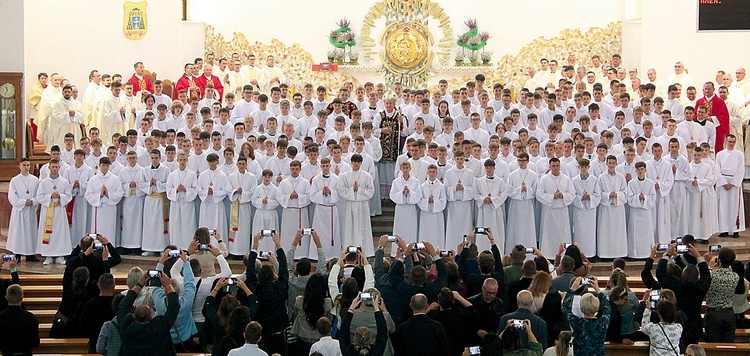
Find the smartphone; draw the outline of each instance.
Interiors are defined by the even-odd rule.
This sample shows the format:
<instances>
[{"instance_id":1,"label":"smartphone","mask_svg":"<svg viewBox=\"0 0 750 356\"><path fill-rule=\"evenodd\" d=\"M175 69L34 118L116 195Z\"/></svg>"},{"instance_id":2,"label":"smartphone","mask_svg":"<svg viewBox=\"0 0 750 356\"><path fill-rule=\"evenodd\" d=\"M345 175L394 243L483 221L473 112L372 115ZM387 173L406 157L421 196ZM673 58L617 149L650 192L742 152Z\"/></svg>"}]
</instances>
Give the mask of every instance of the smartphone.
<instances>
[{"instance_id":1,"label":"smartphone","mask_svg":"<svg viewBox=\"0 0 750 356\"><path fill-rule=\"evenodd\" d=\"M570 243L565 243L564 248L565 246L565 250L566 249L571 246L573 245Z\"/></svg>"},{"instance_id":2,"label":"smartphone","mask_svg":"<svg viewBox=\"0 0 750 356\"><path fill-rule=\"evenodd\" d=\"M236 281L237 281L236 278L232 277L227 280L227 284L228 285L224 286L223 291L227 293L234 293L238 288Z\"/></svg>"},{"instance_id":3,"label":"smartphone","mask_svg":"<svg viewBox=\"0 0 750 356\"><path fill-rule=\"evenodd\" d=\"M525 329L525 325L523 321L521 320L513 320L513 326L518 329Z\"/></svg>"},{"instance_id":4,"label":"smartphone","mask_svg":"<svg viewBox=\"0 0 750 356\"><path fill-rule=\"evenodd\" d=\"M209 234L212 238L213 237L216 235L216 230L212 229L209 229Z\"/></svg>"},{"instance_id":5,"label":"smartphone","mask_svg":"<svg viewBox=\"0 0 750 356\"><path fill-rule=\"evenodd\" d=\"M667 244L659 244L657 247L657 251L661 251L661 252L669 250L668 249L669 245Z\"/></svg>"},{"instance_id":6,"label":"smartphone","mask_svg":"<svg viewBox=\"0 0 750 356\"><path fill-rule=\"evenodd\" d=\"M98 235L97 237L97 234L93 233L89 233L88 236L89 237L92 239L97 239Z\"/></svg>"},{"instance_id":7,"label":"smartphone","mask_svg":"<svg viewBox=\"0 0 750 356\"><path fill-rule=\"evenodd\" d=\"M712 245L710 246L709 247L709 251L713 253L717 253L721 249L721 245Z\"/></svg>"},{"instance_id":8,"label":"smartphone","mask_svg":"<svg viewBox=\"0 0 750 356\"><path fill-rule=\"evenodd\" d=\"M94 248L97 249L103 249L103 245L100 241L96 240L94 242Z\"/></svg>"},{"instance_id":9,"label":"smartphone","mask_svg":"<svg viewBox=\"0 0 750 356\"><path fill-rule=\"evenodd\" d=\"M685 253L689 251L689 246L687 245L678 244L676 249L677 253Z\"/></svg>"},{"instance_id":10,"label":"smartphone","mask_svg":"<svg viewBox=\"0 0 750 356\"><path fill-rule=\"evenodd\" d=\"M311 236L313 231L313 229L311 228L303 228L303 236Z\"/></svg>"},{"instance_id":11,"label":"smartphone","mask_svg":"<svg viewBox=\"0 0 750 356\"><path fill-rule=\"evenodd\" d=\"M478 356L482 353L481 352L480 346L472 346L470 347L469 348L469 356Z\"/></svg>"},{"instance_id":12,"label":"smartphone","mask_svg":"<svg viewBox=\"0 0 750 356\"><path fill-rule=\"evenodd\" d=\"M682 238L678 238L673 241L676 242L678 244L682 244L683 240Z\"/></svg>"},{"instance_id":13,"label":"smartphone","mask_svg":"<svg viewBox=\"0 0 750 356\"><path fill-rule=\"evenodd\" d=\"M486 227L475 227L474 231L476 235L477 234L486 234Z\"/></svg>"},{"instance_id":14,"label":"smartphone","mask_svg":"<svg viewBox=\"0 0 750 356\"><path fill-rule=\"evenodd\" d=\"M441 251L440 253L440 257L446 257L451 256L453 255L453 251L449 250L445 250L447 251Z\"/></svg>"},{"instance_id":15,"label":"smartphone","mask_svg":"<svg viewBox=\"0 0 750 356\"><path fill-rule=\"evenodd\" d=\"M269 258L270 256L270 252L264 251L260 251L258 255L261 258Z\"/></svg>"},{"instance_id":16,"label":"smartphone","mask_svg":"<svg viewBox=\"0 0 750 356\"><path fill-rule=\"evenodd\" d=\"M397 242L397 237L395 235L391 235L387 237L387 242L392 243Z\"/></svg>"},{"instance_id":17,"label":"smartphone","mask_svg":"<svg viewBox=\"0 0 750 356\"><path fill-rule=\"evenodd\" d=\"M467 236L468 235L463 235L463 243L466 244L468 243Z\"/></svg>"},{"instance_id":18,"label":"smartphone","mask_svg":"<svg viewBox=\"0 0 750 356\"><path fill-rule=\"evenodd\" d=\"M360 294L360 300L363 301L371 301L372 299L372 294L370 293L364 293L364 292Z\"/></svg>"},{"instance_id":19,"label":"smartphone","mask_svg":"<svg viewBox=\"0 0 750 356\"><path fill-rule=\"evenodd\" d=\"M415 243L412 249L414 251L424 250L425 248L425 247L424 243L420 242L416 242L418 243Z\"/></svg>"},{"instance_id":20,"label":"smartphone","mask_svg":"<svg viewBox=\"0 0 750 356\"><path fill-rule=\"evenodd\" d=\"M525 250L527 254L533 254L534 252L534 248L528 247L529 248L525 248L527 249Z\"/></svg>"},{"instance_id":21,"label":"smartphone","mask_svg":"<svg viewBox=\"0 0 750 356\"><path fill-rule=\"evenodd\" d=\"M349 246L347 250L349 254L354 254L358 253L358 247L354 246Z\"/></svg>"},{"instance_id":22,"label":"smartphone","mask_svg":"<svg viewBox=\"0 0 750 356\"><path fill-rule=\"evenodd\" d=\"M265 229L263 230L261 230L261 236L264 237L268 237L272 236L273 233L275 233L275 230Z\"/></svg>"},{"instance_id":23,"label":"smartphone","mask_svg":"<svg viewBox=\"0 0 750 356\"><path fill-rule=\"evenodd\" d=\"M147 273L149 278L147 282L147 286L159 287L161 286L161 282L159 278L159 271L150 269Z\"/></svg>"},{"instance_id":24,"label":"smartphone","mask_svg":"<svg viewBox=\"0 0 750 356\"><path fill-rule=\"evenodd\" d=\"M179 250L171 250L168 252L168 256L171 258L178 258L180 255L181 251Z\"/></svg>"},{"instance_id":25,"label":"smartphone","mask_svg":"<svg viewBox=\"0 0 750 356\"><path fill-rule=\"evenodd\" d=\"M650 294L651 308L652 309L656 309L656 306L660 300L661 299L660 290L652 290Z\"/></svg>"},{"instance_id":26,"label":"smartphone","mask_svg":"<svg viewBox=\"0 0 750 356\"><path fill-rule=\"evenodd\" d=\"M202 251L208 251L209 249L209 245L207 244L200 244L199 246L199 250Z\"/></svg>"},{"instance_id":27,"label":"smartphone","mask_svg":"<svg viewBox=\"0 0 750 356\"><path fill-rule=\"evenodd\" d=\"M13 259L14 255L10 254L6 254L2 256L2 261L11 261Z\"/></svg>"},{"instance_id":28,"label":"smartphone","mask_svg":"<svg viewBox=\"0 0 750 356\"><path fill-rule=\"evenodd\" d=\"M581 281L581 285L590 285L591 281L589 278L582 278Z\"/></svg>"}]
</instances>

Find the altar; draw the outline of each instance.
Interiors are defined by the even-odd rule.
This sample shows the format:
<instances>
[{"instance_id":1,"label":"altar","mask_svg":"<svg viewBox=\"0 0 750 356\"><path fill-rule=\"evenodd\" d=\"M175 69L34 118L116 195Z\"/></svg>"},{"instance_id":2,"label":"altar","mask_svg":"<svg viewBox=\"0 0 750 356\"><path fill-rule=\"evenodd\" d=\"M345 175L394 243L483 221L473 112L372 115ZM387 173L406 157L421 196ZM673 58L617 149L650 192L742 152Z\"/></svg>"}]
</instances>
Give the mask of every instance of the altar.
<instances>
[{"instance_id":1,"label":"altar","mask_svg":"<svg viewBox=\"0 0 750 356\"><path fill-rule=\"evenodd\" d=\"M497 67L493 65L479 65L477 66L436 66L431 69L431 74L425 85L427 87L437 86L439 80L442 79L459 81L466 76L473 76L480 73L484 74L494 71ZM339 65L338 70L341 74L345 74L357 79L362 84L366 82L378 83L382 80L385 69L382 65ZM403 76L408 76L408 73L404 73Z\"/></svg>"}]
</instances>

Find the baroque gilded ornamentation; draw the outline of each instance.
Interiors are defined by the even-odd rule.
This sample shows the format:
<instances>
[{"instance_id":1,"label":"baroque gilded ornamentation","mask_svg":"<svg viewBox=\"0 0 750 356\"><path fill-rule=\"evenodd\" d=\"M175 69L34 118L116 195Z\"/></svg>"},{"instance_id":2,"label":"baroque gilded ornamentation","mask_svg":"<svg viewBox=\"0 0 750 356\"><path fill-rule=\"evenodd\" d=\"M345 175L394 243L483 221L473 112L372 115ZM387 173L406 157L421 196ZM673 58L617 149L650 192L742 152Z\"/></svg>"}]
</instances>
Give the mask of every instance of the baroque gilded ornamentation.
<instances>
[{"instance_id":1,"label":"baroque gilded ornamentation","mask_svg":"<svg viewBox=\"0 0 750 356\"><path fill-rule=\"evenodd\" d=\"M524 46L514 55L506 54L497 63L495 71L484 72L487 83L503 83L506 88L510 88L515 97L529 78L527 68L532 67L538 67L540 58L559 59L561 67L567 63L565 60L569 54L574 54L577 59L576 66L582 66L588 69L591 65L591 57L597 53L605 62L613 53L622 53L622 26L620 22L612 22L607 27L599 28L591 28L584 32L579 29L565 29L557 36L551 38L539 37ZM449 81L449 87L461 87L467 82L473 79L474 75L467 75L460 79L453 79ZM430 89L436 90L437 86Z\"/></svg>"},{"instance_id":2,"label":"baroque gilded ornamentation","mask_svg":"<svg viewBox=\"0 0 750 356\"><path fill-rule=\"evenodd\" d=\"M251 43L247 40L244 34L240 32L235 32L232 38L227 40L210 25L205 25L205 49L207 53L212 52L219 58L223 57L230 58L233 52L239 53L243 62L248 54L255 54L257 58L265 58L269 55L273 55L279 67L284 70L291 93L301 91L305 84L310 83L316 86L323 85L332 92L336 92L348 81L354 81L349 74L326 71L313 71L312 66L314 62L311 54L303 49L296 43L290 47L276 39L272 39L270 44L265 44L258 41ZM266 61L258 61L264 63Z\"/></svg>"},{"instance_id":3,"label":"baroque gilded ornamentation","mask_svg":"<svg viewBox=\"0 0 750 356\"><path fill-rule=\"evenodd\" d=\"M439 64L444 65L448 62L453 45L453 32L450 26L450 19L440 5L430 0L384 0L374 4L365 16L361 33L361 45L363 49L363 55L366 60L372 61L377 53L376 46L379 45L383 48L378 52L384 65L382 72L387 85L391 85L397 81L409 87L423 86L434 73L431 67L437 63L433 63L433 56L437 55ZM438 43L438 49L434 54L430 47L435 43L427 26L430 19L438 21L442 36ZM372 37L376 19L385 18L385 29L377 42Z\"/></svg>"}]
</instances>

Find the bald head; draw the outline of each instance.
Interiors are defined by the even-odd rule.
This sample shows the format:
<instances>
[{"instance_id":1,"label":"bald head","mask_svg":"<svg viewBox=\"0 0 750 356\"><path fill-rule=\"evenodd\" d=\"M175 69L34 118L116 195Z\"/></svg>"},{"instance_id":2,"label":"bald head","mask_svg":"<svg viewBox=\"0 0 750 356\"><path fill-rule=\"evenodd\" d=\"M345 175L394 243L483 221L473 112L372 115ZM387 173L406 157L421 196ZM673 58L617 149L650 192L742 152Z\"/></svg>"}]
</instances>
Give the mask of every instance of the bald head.
<instances>
[{"instance_id":1,"label":"bald head","mask_svg":"<svg viewBox=\"0 0 750 356\"><path fill-rule=\"evenodd\" d=\"M428 305L428 300L424 294L418 293L411 297L410 306L414 314L421 313L425 313L427 309Z\"/></svg>"},{"instance_id":2,"label":"bald head","mask_svg":"<svg viewBox=\"0 0 750 356\"><path fill-rule=\"evenodd\" d=\"M517 302L518 308L522 308L529 309L533 303L534 300L531 292L527 290L521 290L517 295Z\"/></svg>"},{"instance_id":3,"label":"bald head","mask_svg":"<svg viewBox=\"0 0 750 356\"><path fill-rule=\"evenodd\" d=\"M134 312L134 321L137 323L141 323L141 324L150 322L151 318L151 310L148 306L144 305L141 305L137 306Z\"/></svg>"}]
</instances>

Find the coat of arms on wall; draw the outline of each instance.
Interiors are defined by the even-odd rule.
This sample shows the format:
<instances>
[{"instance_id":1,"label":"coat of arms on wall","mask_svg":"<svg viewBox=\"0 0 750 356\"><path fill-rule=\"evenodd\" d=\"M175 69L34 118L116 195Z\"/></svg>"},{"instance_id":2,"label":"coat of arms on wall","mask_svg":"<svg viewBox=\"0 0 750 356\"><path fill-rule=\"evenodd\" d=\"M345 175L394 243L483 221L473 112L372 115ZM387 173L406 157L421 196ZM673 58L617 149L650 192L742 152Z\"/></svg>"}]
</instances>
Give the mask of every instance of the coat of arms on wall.
<instances>
[{"instance_id":1,"label":"coat of arms on wall","mask_svg":"<svg viewBox=\"0 0 750 356\"><path fill-rule=\"evenodd\" d=\"M146 10L148 5L146 1L140 2L124 2L123 7L124 7L123 30L125 37L132 40L138 40L143 38L146 34L148 27Z\"/></svg>"},{"instance_id":2,"label":"coat of arms on wall","mask_svg":"<svg viewBox=\"0 0 750 356\"><path fill-rule=\"evenodd\" d=\"M408 87L419 87L424 86L427 80L432 74L430 69L433 65L446 64L450 56L453 45L453 32L450 26L450 20L442 7L438 4L429 0L384 0L374 4L365 17L361 33L361 45L363 49L363 54L366 60L371 60L378 53L383 64L384 77L389 86L398 81ZM377 42L372 37L372 31L376 27L375 20L385 18L385 27ZM436 45L435 40L429 29L429 21L435 21L442 35Z\"/></svg>"}]
</instances>

